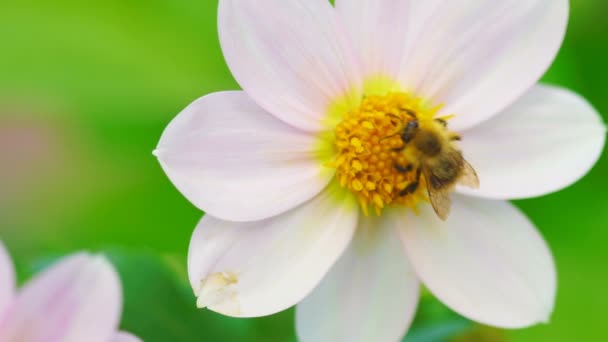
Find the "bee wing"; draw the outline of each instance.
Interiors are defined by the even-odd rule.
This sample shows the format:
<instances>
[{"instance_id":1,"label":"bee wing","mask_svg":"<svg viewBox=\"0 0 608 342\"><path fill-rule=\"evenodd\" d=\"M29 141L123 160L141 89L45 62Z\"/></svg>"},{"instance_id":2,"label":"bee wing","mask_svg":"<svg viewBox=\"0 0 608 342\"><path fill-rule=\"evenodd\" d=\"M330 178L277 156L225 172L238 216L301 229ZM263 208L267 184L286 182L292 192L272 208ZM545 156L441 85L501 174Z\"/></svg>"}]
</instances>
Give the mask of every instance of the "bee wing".
<instances>
[{"instance_id":1,"label":"bee wing","mask_svg":"<svg viewBox=\"0 0 608 342\"><path fill-rule=\"evenodd\" d=\"M480 184L479 179L476 172L470 164L463 158L463 168L462 173L458 181L458 184L466 186L475 189L479 188Z\"/></svg>"},{"instance_id":2,"label":"bee wing","mask_svg":"<svg viewBox=\"0 0 608 342\"><path fill-rule=\"evenodd\" d=\"M448 192L444 191L439 191L429 188L428 191L430 200L434 210L440 219L444 221L447 219L451 210L451 199Z\"/></svg>"},{"instance_id":3,"label":"bee wing","mask_svg":"<svg viewBox=\"0 0 608 342\"><path fill-rule=\"evenodd\" d=\"M449 195L449 191L442 190L438 190L434 188L427 182L427 189L430 201L435 212L440 219L444 221L447 219L451 210L451 199ZM423 172L426 180L430 179L430 173L426 167Z\"/></svg>"}]
</instances>

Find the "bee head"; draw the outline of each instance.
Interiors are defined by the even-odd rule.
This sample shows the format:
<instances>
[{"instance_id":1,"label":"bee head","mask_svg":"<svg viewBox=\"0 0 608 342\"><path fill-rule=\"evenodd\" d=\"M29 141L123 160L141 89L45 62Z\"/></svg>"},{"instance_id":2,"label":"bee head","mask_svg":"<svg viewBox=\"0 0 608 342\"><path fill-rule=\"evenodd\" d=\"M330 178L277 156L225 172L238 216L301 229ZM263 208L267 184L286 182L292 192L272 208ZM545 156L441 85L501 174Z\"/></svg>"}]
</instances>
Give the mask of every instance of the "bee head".
<instances>
[{"instance_id":1,"label":"bee head","mask_svg":"<svg viewBox=\"0 0 608 342\"><path fill-rule=\"evenodd\" d=\"M414 137L418 131L419 127L419 122L416 120L411 120L413 121L409 121L402 131L400 136L404 143L408 143L414 139Z\"/></svg>"}]
</instances>

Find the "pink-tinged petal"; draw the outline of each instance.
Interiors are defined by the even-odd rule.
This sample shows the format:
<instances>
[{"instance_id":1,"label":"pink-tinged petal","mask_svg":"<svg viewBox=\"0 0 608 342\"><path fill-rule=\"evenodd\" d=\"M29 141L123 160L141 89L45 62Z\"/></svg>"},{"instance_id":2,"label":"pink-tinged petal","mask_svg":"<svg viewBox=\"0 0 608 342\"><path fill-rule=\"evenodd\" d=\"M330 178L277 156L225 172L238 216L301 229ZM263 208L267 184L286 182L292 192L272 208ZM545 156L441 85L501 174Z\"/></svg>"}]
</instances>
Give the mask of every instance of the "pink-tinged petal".
<instances>
[{"instance_id":1,"label":"pink-tinged petal","mask_svg":"<svg viewBox=\"0 0 608 342\"><path fill-rule=\"evenodd\" d=\"M355 50L359 55L362 65L364 78L385 77L394 81L397 79L402 61L405 56L407 49L409 27L410 0L336 0L336 9L350 36Z\"/></svg>"},{"instance_id":2,"label":"pink-tinged petal","mask_svg":"<svg viewBox=\"0 0 608 342\"><path fill-rule=\"evenodd\" d=\"M243 92L222 92L206 96L192 103L172 121L163 134L155 153L168 176L180 191L196 206L215 217L231 221L250 221L264 219L284 212L312 198L324 188L333 176L333 170L325 168L315 155L315 138L280 121L260 108Z\"/></svg>"},{"instance_id":3,"label":"pink-tinged petal","mask_svg":"<svg viewBox=\"0 0 608 342\"><path fill-rule=\"evenodd\" d=\"M599 158L605 143L606 129L599 114L586 100L567 90L555 87L538 85L534 87L516 102L502 113L486 122L462 133L463 138L462 146L465 156L478 173L481 185L477 190L462 188L461 192L472 195L496 199L506 199L525 198L542 195L561 189L573 183L587 173Z\"/></svg>"},{"instance_id":4,"label":"pink-tinged petal","mask_svg":"<svg viewBox=\"0 0 608 342\"><path fill-rule=\"evenodd\" d=\"M556 270L551 254L545 242L533 225L520 211L507 202L477 199L454 194L452 210L447 222L439 220L430 205L424 205L419 216L413 214L405 215L401 221L400 233L408 256L418 276L434 295L461 315L485 324L506 328L518 328L548 321L553 310L556 288Z\"/></svg>"},{"instance_id":5,"label":"pink-tinged petal","mask_svg":"<svg viewBox=\"0 0 608 342\"><path fill-rule=\"evenodd\" d=\"M118 332L120 333L116 333L110 341L111 342L140 342L143 341L139 338L129 333L123 332Z\"/></svg>"},{"instance_id":6,"label":"pink-tinged petal","mask_svg":"<svg viewBox=\"0 0 608 342\"><path fill-rule=\"evenodd\" d=\"M295 0L291 1L277 0L256 1L252 0L221 0L219 6L219 16L218 20L220 41L225 58L235 78L243 88L259 105L286 122L305 130L312 131L320 130L330 105L338 98L358 93L361 83L358 63L347 40L347 36L337 19L335 11L327 0ZM358 96L354 96L353 101L357 102Z\"/></svg>"},{"instance_id":7,"label":"pink-tinged petal","mask_svg":"<svg viewBox=\"0 0 608 342\"><path fill-rule=\"evenodd\" d=\"M121 288L118 276L110 263L104 257L78 254L67 258L52 266L29 282L20 292L0 323L0 341L57 342L108 342L114 334L118 325L122 306Z\"/></svg>"},{"instance_id":8,"label":"pink-tinged petal","mask_svg":"<svg viewBox=\"0 0 608 342\"><path fill-rule=\"evenodd\" d=\"M13 266L12 261L9 254L4 246L0 240L0 319L1 319L3 311L7 308L13 299L15 295L16 287L16 283L15 272Z\"/></svg>"},{"instance_id":9,"label":"pink-tinged petal","mask_svg":"<svg viewBox=\"0 0 608 342\"><path fill-rule=\"evenodd\" d=\"M419 299L419 283L410 266L396 232L399 216L386 211L382 217L361 218L351 245L326 276L318 287L296 307L296 325L299 338L302 342L344 341L355 342L360 341L393 342L401 339L412 322Z\"/></svg>"},{"instance_id":10,"label":"pink-tinged petal","mask_svg":"<svg viewBox=\"0 0 608 342\"><path fill-rule=\"evenodd\" d=\"M299 207L270 219L254 222L238 223L223 221L207 215L200 222L193 235L189 251L188 267L191 284L198 299L197 305L229 316L240 317L251 317L269 315L286 309L300 301L316 286L349 244L357 223L358 209L354 199L349 195L337 190L326 190L313 199Z\"/></svg>"},{"instance_id":11,"label":"pink-tinged petal","mask_svg":"<svg viewBox=\"0 0 608 342\"><path fill-rule=\"evenodd\" d=\"M551 64L562 43L567 24L569 9L568 0L506 0L502 1L488 0L464 0L442 1L432 0L424 4L416 4L411 12L412 27L409 57L404 62L400 79L405 89L412 89L419 95L429 99L435 104L446 104L441 113L458 115L451 121L453 128L460 130L471 127L498 113L519 97L537 81Z\"/></svg>"}]
</instances>

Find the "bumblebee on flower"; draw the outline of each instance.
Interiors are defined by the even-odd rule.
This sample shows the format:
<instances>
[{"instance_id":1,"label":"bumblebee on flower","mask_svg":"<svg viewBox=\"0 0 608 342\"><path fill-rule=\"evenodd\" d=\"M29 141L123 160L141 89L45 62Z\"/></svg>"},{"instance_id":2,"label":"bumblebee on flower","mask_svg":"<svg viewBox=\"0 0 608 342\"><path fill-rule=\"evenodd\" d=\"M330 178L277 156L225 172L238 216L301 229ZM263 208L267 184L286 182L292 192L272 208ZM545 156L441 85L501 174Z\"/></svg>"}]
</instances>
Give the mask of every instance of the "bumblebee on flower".
<instances>
[{"instance_id":1,"label":"bumblebee on flower","mask_svg":"<svg viewBox=\"0 0 608 342\"><path fill-rule=\"evenodd\" d=\"M415 313L421 281L438 298L465 317L493 326L516 328L547 321L553 309L556 287L555 264L545 243L529 220L506 200L534 197L559 190L583 176L595 163L605 143L605 128L595 110L585 100L568 90L536 83L556 56L566 29L569 3L565 0L455 0L337 0L335 6L324 0L219 0L219 36L227 63L243 90L206 95L186 108L165 130L155 153L169 178L186 197L206 213L193 234L189 254L189 277L200 306L234 317L252 317L272 314L297 304L297 333L302 341L396 341L404 335Z\"/></svg>"}]
</instances>

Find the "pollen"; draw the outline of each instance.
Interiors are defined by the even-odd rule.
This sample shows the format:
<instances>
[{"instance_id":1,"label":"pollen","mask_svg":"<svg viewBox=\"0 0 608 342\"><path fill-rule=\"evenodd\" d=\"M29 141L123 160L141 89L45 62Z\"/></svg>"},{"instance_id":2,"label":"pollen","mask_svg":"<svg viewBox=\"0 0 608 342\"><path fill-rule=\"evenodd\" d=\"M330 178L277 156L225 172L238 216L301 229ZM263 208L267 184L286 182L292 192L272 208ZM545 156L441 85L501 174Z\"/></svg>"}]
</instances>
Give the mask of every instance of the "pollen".
<instances>
[{"instance_id":1,"label":"pollen","mask_svg":"<svg viewBox=\"0 0 608 342\"><path fill-rule=\"evenodd\" d=\"M210 307L218 309L224 313L232 315L239 315L240 310L239 306L237 286L238 282L238 276L231 272L219 272L210 275L207 277L201 280L197 294L197 307L200 308Z\"/></svg>"},{"instance_id":2,"label":"pollen","mask_svg":"<svg viewBox=\"0 0 608 342\"><path fill-rule=\"evenodd\" d=\"M356 195L363 212L366 216L372 211L379 215L389 206L406 206L415 210L418 203L427 200L425 181L421 175L420 164L403 140L401 134L408 123L414 120L432 120L439 108L426 108L420 98L413 97L405 93L390 93L383 96L367 96L362 101L360 107L346 114L343 119L335 128L335 143L338 154L330 165L335 168L341 186L348 189Z\"/></svg>"}]
</instances>

